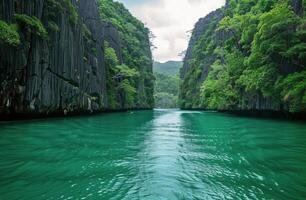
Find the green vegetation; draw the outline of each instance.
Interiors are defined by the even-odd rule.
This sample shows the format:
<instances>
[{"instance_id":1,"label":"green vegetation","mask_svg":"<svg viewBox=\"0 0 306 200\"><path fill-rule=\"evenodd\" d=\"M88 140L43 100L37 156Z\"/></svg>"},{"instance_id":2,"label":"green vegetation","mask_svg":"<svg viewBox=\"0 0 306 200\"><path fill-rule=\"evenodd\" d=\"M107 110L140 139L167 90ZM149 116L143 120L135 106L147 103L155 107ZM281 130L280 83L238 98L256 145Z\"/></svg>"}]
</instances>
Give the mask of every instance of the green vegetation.
<instances>
[{"instance_id":1,"label":"green vegetation","mask_svg":"<svg viewBox=\"0 0 306 200\"><path fill-rule=\"evenodd\" d=\"M48 9L47 9L49 16L51 16L56 17L58 14L58 12L64 13L64 14L69 16L69 19L70 23L75 24L77 23L78 19L78 15L77 10L70 0L47 0L47 5Z\"/></svg>"},{"instance_id":2,"label":"green vegetation","mask_svg":"<svg viewBox=\"0 0 306 200\"><path fill-rule=\"evenodd\" d=\"M82 34L86 41L88 42L92 42L92 33L91 32L86 25L87 24L82 23L82 27L81 28Z\"/></svg>"},{"instance_id":3,"label":"green vegetation","mask_svg":"<svg viewBox=\"0 0 306 200\"><path fill-rule=\"evenodd\" d=\"M158 73L166 75L178 75L179 73L180 68L182 68L183 64L183 62L181 61L167 61L169 62L162 63L158 62L154 62L153 65L153 69L154 73Z\"/></svg>"},{"instance_id":4,"label":"green vegetation","mask_svg":"<svg viewBox=\"0 0 306 200\"><path fill-rule=\"evenodd\" d=\"M0 21L0 43L5 43L9 45L16 46L20 44L20 37L17 31L17 28L15 24L10 25L5 22L1 20Z\"/></svg>"},{"instance_id":5,"label":"green vegetation","mask_svg":"<svg viewBox=\"0 0 306 200\"><path fill-rule=\"evenodd\" d=\"M109 46L107 42L106 41L104 46L105 50L105 56L106 72L107 82L106 80L107 86L107 92L109 108L112 109L116 109L114 108L118 107L117 93L116 85L117 83L115 79L113 78L115 74L115 68L118 64L119 63L115 50Z\"/></svg>"},{"instance_id":6,"label":"green vegetation","mask_svg":"<svg viewBox=\"0 0 306 200\"><path fill-rule=\"evenodd\" d=\"M156 73L155 74L156 80L155 87L155 91L154 95L155 101L155 106L158 108L177 108L178 106L178 100L179 88L180 80L177 74L175 75L167 75Z\"/></svg>"},{"instance_id":7,"label":"green vegetation","mask_svg":"<svg viewBox=\"0 0 306 200\"><path fill-rule=\"evenodd\" d=\"M48 34L46 30L41 22L38 18L34 16L30 16L23 14L16 14L14 15L17 22L23 29L36 35L43 39L46 39L48 35Z\"/></svg>"},{"instance_id":8,"label":"green vegetation","mask_svg":"<svg viewBox=\"0 0 306 200\"><path fill-rule=\"evenodd\" d=\"M100 13L102 20L108 23L112 23L116 27L119 32L122 44L123 60L124 65L140 74L141 76L136 75L129 79L129 83L131 87L135 88L136 92L133 98L128 99L134 102L129 102L129 107L139 107L144 108L153 107L154 103L153 93L154 87L154 78L152 72L152 63L150 45L150 41L148 36L150 32L144 25L144 24L130 14L128 10L121 3L115 2L111 0L99 0ZM133 94L133 90L127 90L126 84L128 83L125 81L123 87L120 87L126 89L125 91L129 91ZM112 100L115 95L116 91L111 91ZM114 54L109 52L110 54Z\"/></svg>"},{"instance_id":9,"label":"green vegetation","mask_svg":"<svg viewBox=\"0 0 306 200\"><path fill-rule=\"evenodd\" d=\"M45 78L45 74L51 74L54 78L55 83L62 81L66 84L57 86L66 88L56 91L60 96L61 105L53 105L61 109L68 107L67 111L85 109L89 110L112 109L149 109L154 107L154 78L152 68L152 58L150 46L149 30L138 20L129 13L122 4L109 0L99 0L99 8L94 1L87 5L87 14L80 11L82 5L79 0L46 0L37 7L35 3L15 1L5 7L1 14L4 18L0 23L0 38L1 52L5 54L1 60L4 69L2 79L14 85L3 88L5 94L10 87L14 91L7 94L4 98L3 103L5 110L13 111L30 110L37 111L38 105L43 104L38 94L41 92L42 88L34 88L35 94L31 101L23 101L26 83L32 76L38 78L46 88L50 82ZM15 89L19 95L11 101L11 95L15 96ZM66 90L71 90L75 94L69 95ZM6 67L16 66L11 70L6 70ZM15 85L21 85L23 88L13 87ZM99 17L99 9L101 9L101 14ZM77 103L82 98L81 104ZM62 70L56 70L59 66ZM18 106L14 106L17 100ZM46 111L45 105L41 105ZM54 110L52 105L50 109Z\"/></svg>"},{"instance_id":10,"label":"green vegetation","mask_svg":"<svg viewBox=\"0 0 306 200\"><path fill-rule=\"evenodd\" d=\"M76 24L78 19L78 15L77 11L75 7L71 2L71 0L64 0L63 3L64 7L65 6L67 14L68 12L70 22L74 24Z\"/></svg>"},{"instance_id":11,"label":"green vegetation","mask_svg":"<svg viewBox=\"0 0 306 200\"><path fill-rule=\"evenodd\" d=\"M179 101L180 107L185 108L198 108L202 107L200 95L202 77L202 71L210 68L209 64L211 63L210 57L213 57L214 51L217 46L217 42L214 37L215 35L215 31L217 28L219 22L217 17L213 17L204 32L193 48L193 55L192 59L188 60L189 63L191 67L190 68L182 82Z\"/></svg>"},{"instance_id":12,"label":"green vegetation","mask_svg":"<svg viewBox=\"0 0 306 200\"><path fill-rule=\"evenodd\" d=\"M159 92L161 93L156 93L154 97L155 97L156 108L178 108L178 96L175 96L166 92Z\"/></svg>"},{"instance_id":13,"label":"green vegetation","mask_svg":"<svg viewBox=\"0 0 306 200\"><path fill-rule=\"evenodd\" d=\"M306 71L305 71L298 73L298 72L291 74L282 80L279 84L282 90L281 95L286 102L290 102L290 110L292 111L296 111L305 110L306 108L306 94L305 90L306 86Z\"/></svg>"},{"instance_id":14,"label":"green vegetation","mask_svg":"<svg viewBox=\"0 0 306 200\"><path fill-rule=\"evenodd\" d=\"M211 109L225 110L246 109L253 109L254 102L260 104L257 109L265 108L262 104L269 104L268 109L280 110L283 109L292 112L297 112L306 111L306 33L305 29L306 21L305 15L306 11L305 0L303 9L305 14L301 16L294 12L289 0L275 0L271 1L259 0L231 0L229 7L222 9L226 16L220 21L216 20L212 20L203 34L196 44L193 49L193 58L188 61L191 67L183 81L180 102L182 107L195 108L199 107ZM207 78L201 79L203 70L209 70ZM227 35L223 42L217 36L223 34Z\"/></svg>"},{"instance_id":15,"label":"green vegetation","mask_svg":"<svg viewBox=\"0 0 306 200\"><path fill-rule=\"evenodd\" d=\"M21 33L31 33L37 36L42 39L48 39L48 32L46 29L47 27L49 31L58 32L59 28L55 21L57 16L59 11L60 12L67 14L71 23L76 24L78 19L78 15L77 11L75 7L70 0L47 0L46 5L48 9L46 9L47 15L50 19L46 25L46 28L40 20L35 16L31 16L24 14L14 14L14 19L16 20L16 24L8 24L0 19L0 41L7 44L14 46L18 45L22 42L19 35L18 30L18 26Z\"/></svg>"},{"instance_id":16,"label":"green vegetation","mask_svg":"<svg viewBox=\"0 0 306 200\"><path fill-rule=\"evenodd\" d=\"M106 68L107 76L107 92L109 108L111 109L115 109L121 106L123 108L129 108L133 107L137 91L134 86L134 78L139 77L139 72L135 69L130 68L124 64L120 65L115 51L113 48L109 47L109 45L106 41L104 45L105 53ZM124 105L120 105L121 102Z\"/></svg>"},{"instance_id":17,"label":"green vegetation","mask_svg":"<svg viewBox=\"0 0 306 200\"><path fill-rule=\"evenodd\" d=\"M164 63L154 62L153 68L154 74L156 78L154 95L155 101L155 106L158 108L178 108L178 99L180 80L178 74L179 76L179 71L182 66L183 63L180 61L169 61Z\"/></svg>"},{"instance_id":18,"label":"green vegetation","mask_svg":"<svg viewBox=\"0 0 306 200\"><path fill-rule=\"evenodd\" d=\"M128 80L123 80L123 81L119 83L118 88L119 93L121 94L123 99L124 99L123 102L125 105L122 107L127 108L128 108L132 107L134 102L136 93L136 89L132 86L130 81Z\"/></svg>"},{"instance_id":19,"label":"green vegetation","mask_svg":"<svg viewBox=\"0 0 306 200\"><path fill-rule=\"evenodd\" d=\"M48 29L53 30L51 31L58 32L59 30L59 28L57 24L53 21L48 21Z\"/></svg>"}]
</instances>

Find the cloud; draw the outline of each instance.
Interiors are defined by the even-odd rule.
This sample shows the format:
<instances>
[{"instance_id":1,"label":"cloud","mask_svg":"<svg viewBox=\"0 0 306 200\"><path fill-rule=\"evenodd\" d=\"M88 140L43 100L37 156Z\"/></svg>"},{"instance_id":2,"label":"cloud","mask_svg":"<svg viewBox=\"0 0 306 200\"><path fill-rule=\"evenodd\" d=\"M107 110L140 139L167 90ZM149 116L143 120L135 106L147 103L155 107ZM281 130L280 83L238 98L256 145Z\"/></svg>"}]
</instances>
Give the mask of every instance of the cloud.
<instances>
[{"instance_id":1,"label":"cloud","mask_svg":"<svg viewBox=\"0 0 306 200\"><path fill-rule=\"evenodd\" d=\"M156 37L153 42L157 49L153 50L154 59L162 62L170 60L182 60L177 54L187 49L188 42L190 33L188 31L192 30L199 18L203 17L212 11L215 10L225 4L225 0L153 0L147 1L129 6L130 11L139 19L145 23L150 29ZM125 4L128 0L124 0Z\"/></svg>"},{"instance_id":2,"label":"cloud","mask_svg":"<svg viewBox=\"0 0 306 200\"><path fill-rule=\"evenodd\" d=\"M203 1L201 0L188 0L189 3L194 4L199 4Z\"/></svg>"}]
</instances>

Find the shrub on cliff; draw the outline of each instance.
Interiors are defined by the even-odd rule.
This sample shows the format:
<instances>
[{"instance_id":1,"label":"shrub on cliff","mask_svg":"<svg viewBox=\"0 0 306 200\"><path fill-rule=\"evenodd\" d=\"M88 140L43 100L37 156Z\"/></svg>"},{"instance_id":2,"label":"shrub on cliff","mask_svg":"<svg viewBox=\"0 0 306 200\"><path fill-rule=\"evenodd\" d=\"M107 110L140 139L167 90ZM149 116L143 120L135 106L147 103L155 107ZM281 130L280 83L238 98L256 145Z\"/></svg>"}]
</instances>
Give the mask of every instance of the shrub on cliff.
<instances>
[{"instance_id":1,"label":"shrub on cliff","mask_svg":"<svg viewBox=\"0 0 306 200\"><path fill-rule=\"evenodd\" d=\"M19 44L20 44L20 37L17 31L17 27L14 24L10 25L5 22L1 20L0 21L0 42L5 43L9 45L16 46Z\"/></svg>"},{"instance_id":2,"label":"shrub on cliff","mask_svg":"<svg viewBox=\"0 0 306 200\"><path fill-rule=\"evenodd\" d=\"M137 89L137 94L134 99L134 107L153 107L154 101L153 95L154 81L152 74L152 57L150 48L149 31L142 22L137 19L126 9L122 3L116 2L112 0L99 0L100 14L102 21L113 24L119 32L120 37L121 41L123 63L130 68L135 70L139 72L141 76L134 76L130 81L131 86Z\"/></svg>"},{"instance_id":3,"label":"shrub on cliff","mask_svg":"<svg viewBox=\"0 0 306 200\"><path fill-rule=\"evenodd\" d=\"M120 104L120 100L123 100L124 108L132 108L135 103L135 99L137 91L134 86L135 84L134 79L140 76L139 70L130 67L124 64L119 65L119 61L116 54L115 50L109 46L108 42L105 42L104 46L105 52L105 57L107 77L107 92L109 107L112 109L118 108L119 104Z\"/></svg>"},{"instance_id":4,"label":"shrub on cliff","mask_svg":"<svg viewBox=\"0 0 306 200\"><path fill-rule=\"evenodd\" d=\"M77 10L70 0L47 0L46 3L47 3L48 11L51 16L56 17L57 13L60 12L67 14L69 17L69 19L70 23L75 24L77 23L78 18L78 14Z\"/></svg>"},{"instance_id":5,"label":"shrub on cliff","mask_svg":"<svg viewBox=\"0 0 306 200\"><path fill-rule=\"evenodd\" d=\"M46 39L48 35L48 33L45 28L41 22L38 18L34 16L30 16L23 14L14 14L15 18L18 24L24 28L25 30L37 35L38 36L43 39Z\"/></svg>"}]
</instances>

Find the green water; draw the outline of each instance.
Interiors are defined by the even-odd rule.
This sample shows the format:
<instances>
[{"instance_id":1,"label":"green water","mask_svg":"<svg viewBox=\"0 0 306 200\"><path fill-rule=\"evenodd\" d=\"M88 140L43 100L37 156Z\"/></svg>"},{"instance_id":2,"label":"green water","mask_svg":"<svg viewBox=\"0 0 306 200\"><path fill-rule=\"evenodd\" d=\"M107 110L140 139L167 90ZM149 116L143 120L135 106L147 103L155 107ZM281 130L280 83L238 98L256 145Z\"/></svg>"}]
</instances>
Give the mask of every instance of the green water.
<instances>
[{"instance_id":1,"label":"green water","mask_svg":"<svg viewBox=\"0 0 306 200\"><path fill-rule=\"evenodd\" d=\"M193 112L173 110L157 110L129 113L102 114L98 116L34 121L4 124L0 125L0 200L95 199L148 199L152 200L165 199L202 199L206 200L215 199L255 199L298 200L306 199L306 124L275 120L244 118L223 114L204 112Z\"/></svg>"}]
</instances>

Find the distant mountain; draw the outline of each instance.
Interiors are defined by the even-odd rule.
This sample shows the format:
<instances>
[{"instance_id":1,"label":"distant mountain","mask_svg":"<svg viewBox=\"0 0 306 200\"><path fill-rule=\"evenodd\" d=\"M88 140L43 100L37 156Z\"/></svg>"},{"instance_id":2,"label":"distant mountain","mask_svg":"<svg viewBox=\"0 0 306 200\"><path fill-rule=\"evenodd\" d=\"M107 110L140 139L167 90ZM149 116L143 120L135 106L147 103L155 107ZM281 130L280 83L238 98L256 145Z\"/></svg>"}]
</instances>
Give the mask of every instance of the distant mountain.
<instances>
[{"instance_id":1,"label":"distant mountain","mask_svg":"<svg viewBox=\"0 0 306 200\"><path fill-rule=\"evenodd\" d=\"M183 62L181 61L167 61L169 62L162 63L158 62L154 62L153 67L154 74L155 73L159 73L165 75L178 75L179 73L180 68L183 66Z\"/></svg>"},{"instance_id":2,"label":"distant mountain","mask_svg":"<svg viewBox=\"0 0 306 200\"><path fill-rule=\"evenodd\" d=\"M158 108L177 108L178 106L178 98L180 81L179 77L179 73L180 69L183 65L183 61L167 61L169 62L162 63L158 62L154 62L153 67L154 74L156 78L154 95L155 101L155 107Z\"/></svg>"}]
</instances>

